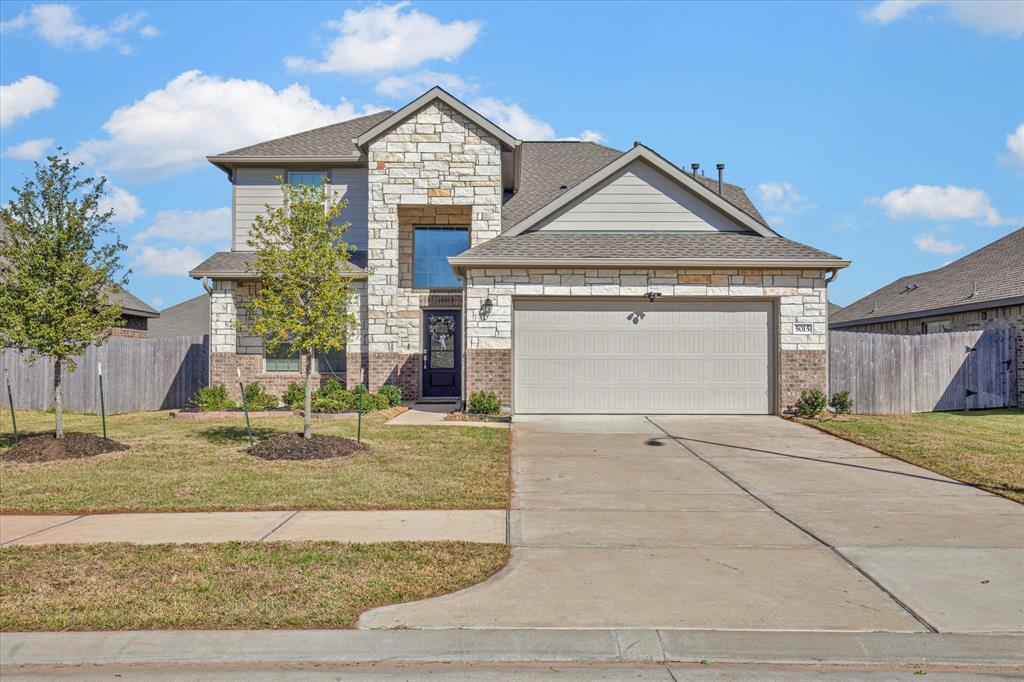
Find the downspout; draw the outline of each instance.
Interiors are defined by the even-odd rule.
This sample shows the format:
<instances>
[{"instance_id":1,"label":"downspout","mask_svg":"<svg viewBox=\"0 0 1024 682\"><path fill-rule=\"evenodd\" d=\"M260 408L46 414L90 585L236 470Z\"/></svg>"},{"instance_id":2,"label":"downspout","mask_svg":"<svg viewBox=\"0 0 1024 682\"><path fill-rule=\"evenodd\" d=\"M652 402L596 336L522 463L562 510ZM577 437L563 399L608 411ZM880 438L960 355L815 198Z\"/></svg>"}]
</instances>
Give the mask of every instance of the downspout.
<instances>
[{"instance_id":1,"label":"downspout","mask_svg":"<svg viewBox=\"0 0 1024 682\"><path fill-rule=\"evenodd\" d=\"M462 338L462 363L460 395L462 401L461 410L466 410L467 400L468 362L468 297L466 289L466 279L462 270L454 267L452 269L454 275L463 283L462 292L462 328L461 332Z\"/></svg>"},{"instance_id":2,"label":"downspout","mask_svg":"<svg viewBox=\"0 0 1024 682\"><path fill-rule=\"evenodd\" d=\"M826 295L826 304L825 308L826 320L825 338L826 352L826 393L829 397L832 392L831 382L830 361L830 340L829 309L828 298ZM825 278L826 292L828 285L837 279L839 270L838 268L833 268L826 271L825 273L831 275Z\"/></svg>"},{"instance_id":3,"label":"downspout","mask_svg":"<svg viewBox=\"0 0 1024 682\"><path fill-rule=\"evenodd\" d=\"M206 344L207 358L207 369L206 385L210 384L212 378L211 374L212 362L212 341L213 337L212 330L212 298L213 288L208 277L204 276L199 279L202 286L210 298L210 303L208 307L207 326L208 331Z\"/></svg>"}]
</instances>

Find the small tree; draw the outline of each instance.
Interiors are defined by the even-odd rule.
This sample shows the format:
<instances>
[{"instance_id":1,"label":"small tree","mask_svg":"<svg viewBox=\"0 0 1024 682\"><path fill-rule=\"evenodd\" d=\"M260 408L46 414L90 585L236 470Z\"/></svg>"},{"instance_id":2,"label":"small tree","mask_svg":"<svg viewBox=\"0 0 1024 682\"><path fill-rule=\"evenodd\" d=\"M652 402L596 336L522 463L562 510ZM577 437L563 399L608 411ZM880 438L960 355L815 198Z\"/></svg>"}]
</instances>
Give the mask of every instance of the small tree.
<instances>
[{"instance_id":1,"label":"small tree","mask_svg":"<svg viewBox=\"0 0 1024 682\"><path fill-rule=\"evenodd\" d=\"M122 316L121 306L109 300L116 287L127 283L127 271L122 276L119 255L125 248L109 225L113 210L102 211L99 205L105 193L106 178L79 177L82 164L73 164L65 151L48 157L46 165L36 162L34 178L27 179L21 188L12 187L15 197L0 209L0 347L11 347L27 353L29 363L43 355L52 359L54 371L55 437L63 438L63 372L75 370L74 358L94 343L103 343Z\"/></svg>"},{"instance_id":2,"label":"small tree","mask_svg":"<svg viewBox=\"0 0 1024 682\"><path fill-rule=\"evenodd\" d=\"M280 207L267 206L265 214L256 217L250 228L248 243L255 251L255 271L260 284L247 309L248 322L244 326L251 335L264 337L268 350L285 349L300 356L305 378L303 437L311 438L312 362L316 350L325 351L344 348L349 328L355 323L354 315L348 311L351 277L347 274L351 249L342 239L348 225L335 223L346 202L334 200L325 177L320 186L290 185L279 178L284 201Z\"/></svg>"}]
</instances>

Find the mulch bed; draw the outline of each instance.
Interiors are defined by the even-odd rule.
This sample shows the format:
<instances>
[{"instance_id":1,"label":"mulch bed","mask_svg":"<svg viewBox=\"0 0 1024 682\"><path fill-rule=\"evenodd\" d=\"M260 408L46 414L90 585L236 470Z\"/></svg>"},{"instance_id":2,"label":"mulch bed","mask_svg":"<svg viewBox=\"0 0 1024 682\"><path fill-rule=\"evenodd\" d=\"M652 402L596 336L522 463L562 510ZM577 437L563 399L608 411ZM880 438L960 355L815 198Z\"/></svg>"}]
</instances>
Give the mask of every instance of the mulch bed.
<instances>
[{"instance_id":1,"label":"mulch bed","mask_svg":"<svg viewBox=\"0 0 1024 682\"><path fill-rule=\"evenodd\" d=\"M367 451L368 447L353 440L339 436L313 435L311 439L305 439L299 434L282 434L267 439L256 444L247 450L252 455L268 460L308 460L347 457L359 452Z\"/></svg>"},{"instance_id":2,"label":"mulch bed","mask_svg":"<svg viewBox=\"0 0 1024 682\"><path fill-rule=\"evenodd\" d=\"M8 451L0 454L0 460L19 462L40 462L84 458L110 452L127 450L128 446L90 433L72 432L65 432L63 439L58 439L51 435L41 435L24 438Z\"/></svg>"}]
</instances>

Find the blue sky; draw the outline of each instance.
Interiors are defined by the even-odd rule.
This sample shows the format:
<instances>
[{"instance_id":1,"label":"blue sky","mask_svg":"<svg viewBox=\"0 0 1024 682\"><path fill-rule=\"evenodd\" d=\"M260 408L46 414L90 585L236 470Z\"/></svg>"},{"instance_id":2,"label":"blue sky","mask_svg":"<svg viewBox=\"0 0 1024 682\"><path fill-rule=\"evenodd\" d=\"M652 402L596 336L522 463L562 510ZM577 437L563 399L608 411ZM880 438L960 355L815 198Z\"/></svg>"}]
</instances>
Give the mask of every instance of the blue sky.
<instances>
[{"instance_id":1,"label":"blue sky","mask_svg":"<svg viewBox=\"0 0 1024 682\"><path fill-rule=\"evenodd\" d=\"M844 305L903 274L935 268L1024 225L1024 2L637 3L315 3L119 2L60 4L0 2L0 170L3 202L40 156L59 144L109 178L133 293L161 308L202 292L184 273L211 252L228 248L231 191L224 175L204 161L203 156L403 103L438 82L525 140L585 137L625 150L638 139L683 167L697 161L710 173L723 161L727 179L744 186L780 233L855 261L831 288L831 299Z\"/></svg>"}]
</instances>

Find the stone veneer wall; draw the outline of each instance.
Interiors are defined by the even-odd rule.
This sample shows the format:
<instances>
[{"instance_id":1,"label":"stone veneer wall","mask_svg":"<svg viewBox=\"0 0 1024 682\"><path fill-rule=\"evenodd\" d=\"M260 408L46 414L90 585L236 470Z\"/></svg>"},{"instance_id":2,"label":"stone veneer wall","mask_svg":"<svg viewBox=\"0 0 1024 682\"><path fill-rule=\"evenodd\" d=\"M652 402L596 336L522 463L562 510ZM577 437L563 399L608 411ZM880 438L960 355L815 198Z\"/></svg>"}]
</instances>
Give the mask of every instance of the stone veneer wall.
<instances>
[{"instance_id":1,"label":"stone veneer wall","mask_svg":"<svg viewBox=\"0 0 1024 682\"><path fill-rule=\"evenodd\" d=\"M501 227L500 209L502 196L499 141L446 105L435 101L368 145L369 176L368 266L371 272L367 289L368 310L367 317L368 372L371 391L383 383L398 383L408 398L419 396L421 336L421 310L428 305L438 307L435 295L411 287L411 225L419 220L426 224L467 224L470 228L471 246L499 235ZM459 308L461 299L448 297L451 307Z\"/></svg>"},{"instance_id":2,"label":"stone veneer wall","mask_svg":"<svg viewBox=\"0 0 1024 682\"><path fill-rule=\"evenodd\" d=\"M304 381L301 363L299 372L265 372L263 342L261 338L243 335L241 330L248 321L245 308L259 285L251 281L214 280L212 284L211 311L210 384L224 384L232 398L239 399L237 369L241 369L242 378L245 383L256 381L267 391L280 396L290 383ZM346 373L341 375L321 374L314 369L314 385L318 387L333 377L351 387L366 380L361 370L365 365L366 343L365 327L366 311L365 282L355 281L351 286L354 291L349 308L356 315L357 323L347 342Z\"/></svg>"},{"instance_id":3,"label":"stone veneer wall","mask_svg":"<svg viewBox=\"0 0 1024 682\"><path fill-rule=\"evenodd\" d=\"M475 390L493 390L501 397L503 404L510 405L512 384L512 296L640 296L649 291L661 292L665 296L694 298L727 297L765 298L777 301L778 324L779 384L775 395L779 411L791 406L803 389L812 387L827 390L827 287L822 271L755 269L499 269L470 270L467 277L466 332L467 395ZM812 334L794 334L794 323L813 324ZM493 306L489 315L483 317L480 311L483 300L491 298Z\"/></svg>"}]
</instances>

